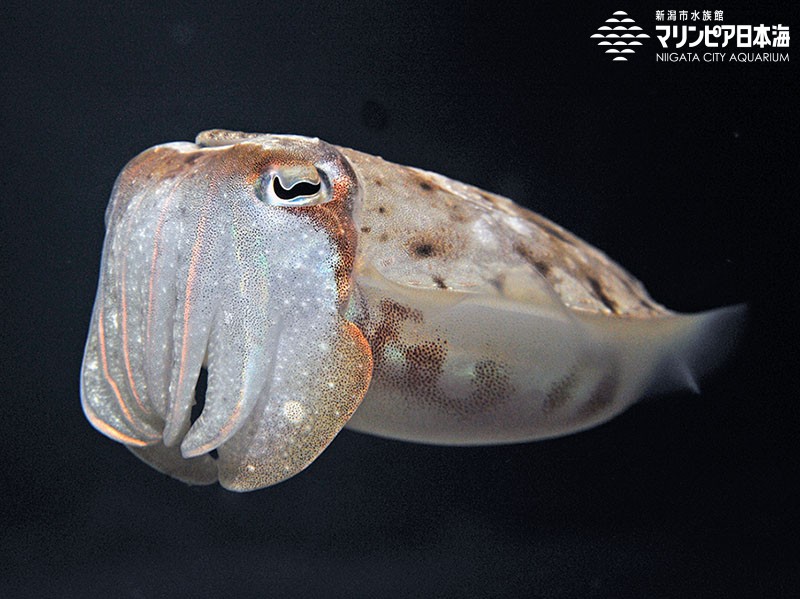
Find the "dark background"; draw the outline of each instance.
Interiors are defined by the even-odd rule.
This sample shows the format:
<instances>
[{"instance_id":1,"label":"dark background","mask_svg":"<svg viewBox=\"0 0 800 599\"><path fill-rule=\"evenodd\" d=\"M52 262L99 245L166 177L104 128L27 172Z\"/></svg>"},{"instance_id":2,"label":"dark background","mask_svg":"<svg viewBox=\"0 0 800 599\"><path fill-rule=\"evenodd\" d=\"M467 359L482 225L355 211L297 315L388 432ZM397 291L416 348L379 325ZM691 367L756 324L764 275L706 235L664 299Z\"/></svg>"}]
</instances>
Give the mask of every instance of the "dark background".
<instances>
[{"instance_id":1,"label":"dark background","mask_svg":"<svg viewBox=\"0 0 800 599\"><path fill-rule=\"evenodd\" d=\"M655 9L725 9L725 23L789 25L800 36L794 2L720 3L709 6L554 2L510 12L498 4L437 2L257 3L238 9L223 3L174 3L164 12L145 11L138 4L8 5L0 9L2 28L2 337L0 597L443 597L796 596L800 580L796 525L799 415L797 394L798 100L797 38L792 39L791 64L654 63L654 39L628 63L611 63L589 37L614 10L624 9L652 33ZM276 487L240 496L215 487L191 488L157 473L90 427L79 410L78 373L95 290L103 232L103 213L116 174L133 155L158 142L193 139L197 131L211 127L306 134L438 172L515 198L602 248L644 281L654 297L675 310L694 311L745 301L750 306L749 326L736 357L696 395L679 394L639 404L607 425L564 439L505 447L445 448L390 441L344 431L308 470Z\"/></svg>"}]
</instances>

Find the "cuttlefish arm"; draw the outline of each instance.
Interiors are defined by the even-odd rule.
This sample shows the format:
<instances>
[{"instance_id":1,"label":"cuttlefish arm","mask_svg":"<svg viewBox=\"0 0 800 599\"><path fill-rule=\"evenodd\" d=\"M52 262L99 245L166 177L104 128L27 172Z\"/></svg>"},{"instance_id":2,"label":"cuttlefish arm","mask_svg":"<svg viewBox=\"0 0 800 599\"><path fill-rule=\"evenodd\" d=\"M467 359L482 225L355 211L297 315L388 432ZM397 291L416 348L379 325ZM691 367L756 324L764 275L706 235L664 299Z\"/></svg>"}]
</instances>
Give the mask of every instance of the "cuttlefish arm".
<instances>
[{"instance_id":1,"label":"cuttlefish arm","mask_svg":"<svg viewBox=\"0 0 800 599\"><path fill-rule=\"evenodd\" d=\"M106 234L98 290L82 369L81 396L89 422L159 470L196 485L219 480L226 488L242 491L268 486L292 476L312 462L345 424L359 431L410 441L466 445L519 442L567 434L608 420L647 393L678 387L696 388L696 380L728 354L741 318L741 307L727 308L694 315L679 315L654 302L636 279L602 253L546 219L505 199L451 179L308 138L215 130L201 133L195 143L169 143L147 150L127 165L117 180L106 215ZM205 406L194 420L195 387L203 365L209 370Z\"/></svg>"},{"instance_id":2,"label":"cuttlefish arm","mask_svg":"<svg viewBox=\"0 0 800 599\"><path fill-rule=\"evenodd\" d=\"M356 241L350 214L359 192L354 172L340 154L326 144L288 136L231 145L176 143L154 147L134 159L119 176L106 215L106 235L98 291L83 364L81 392L84 411L95 428L132 449L140 458L166 473L197 484L218 481L231 490L249 490L274 484L302 470L325 448L358 407L368 387L372 369L371 350L358 328L339 314L352 289L351 273ZM195 422L190 422L196 384L202 365L209 369L205 408Z\"/></svg>"}]
</instances>

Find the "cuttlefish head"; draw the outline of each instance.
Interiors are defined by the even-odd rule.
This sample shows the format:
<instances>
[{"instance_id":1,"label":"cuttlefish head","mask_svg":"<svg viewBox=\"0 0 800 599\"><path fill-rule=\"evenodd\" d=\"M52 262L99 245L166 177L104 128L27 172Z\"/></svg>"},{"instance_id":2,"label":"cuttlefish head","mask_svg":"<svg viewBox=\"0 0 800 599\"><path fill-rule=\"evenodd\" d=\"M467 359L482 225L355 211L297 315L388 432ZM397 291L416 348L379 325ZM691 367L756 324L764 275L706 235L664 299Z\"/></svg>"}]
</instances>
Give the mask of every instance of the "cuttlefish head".
<instances>
[{"instance_id":1,"label":"cuttlefish head","mask_svg":"<svg viewBox=\"0 0 800 599\"><path fill-rule=\"evenodd\" d=\"M82 369L81 392L84 412L96 429L129 447L138 456L161 471L192 483L216 482L232 490L252 490L280 482L305 468L327 446L359 405L369 384L372 368L371 350L360 330L340 315L351 292L356 236L351 215L360 193L356 175L347 160L333 147L319 140L300 137L210 131L199 134L195 144L182 142L153 147L130 162L118 177L106 214L106 234L98 290ZM208 372L206 399L200 415L192 419L196 383L204 365Z\"/></svg>"}]
</instances>

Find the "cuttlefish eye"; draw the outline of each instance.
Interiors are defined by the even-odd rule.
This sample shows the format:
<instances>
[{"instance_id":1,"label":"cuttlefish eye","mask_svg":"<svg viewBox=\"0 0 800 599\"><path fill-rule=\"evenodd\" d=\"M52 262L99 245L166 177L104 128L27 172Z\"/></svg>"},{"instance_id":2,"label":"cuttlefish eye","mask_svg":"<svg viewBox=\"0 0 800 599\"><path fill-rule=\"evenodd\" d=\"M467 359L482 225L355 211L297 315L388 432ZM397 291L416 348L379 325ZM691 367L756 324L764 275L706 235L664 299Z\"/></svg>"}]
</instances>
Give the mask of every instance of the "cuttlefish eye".
<instances>
[{"instance_id":1,"label":"cuttlefish eye","mask_svg":"<svg viewBox=\"0 0 800 599\"><path fill-rule=\"evenodd\" d=\"M258 179L255 191L258 198L267 205L284 206L310 206L324 204L333 199L328 178L325 173L316 168L312 164L272 167Z\"/></svg>"}]
</instances>

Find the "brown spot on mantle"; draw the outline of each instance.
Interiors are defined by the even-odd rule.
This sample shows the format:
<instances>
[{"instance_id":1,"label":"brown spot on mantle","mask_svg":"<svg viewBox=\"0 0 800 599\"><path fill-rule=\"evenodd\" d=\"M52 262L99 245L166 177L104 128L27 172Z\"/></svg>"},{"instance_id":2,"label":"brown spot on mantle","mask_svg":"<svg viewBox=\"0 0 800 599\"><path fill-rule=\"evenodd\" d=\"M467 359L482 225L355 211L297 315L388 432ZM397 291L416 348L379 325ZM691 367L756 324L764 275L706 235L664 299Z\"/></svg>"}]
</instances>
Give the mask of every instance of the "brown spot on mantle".
<instances>
[{"instance_id":1,"label":"brown spot on mantle","mask_svg":"<svg viewBox=\"0 0 800 599\"><path fill-rule=\"evenodd\" d=\"M405 249L411 257L416 259L439 258L450 255L456 246L447 235L440 232L419 232L408 240L405 245Z\"/></svg>"},{"instance_id":2,"label":"brown spot on mantle","mask_svg":"<svg viewBox=\"0 0 800 599\"><path fill-rule=\"evenodd\" d=\"M552 384L547 392L546 398L543 404L543 410L546 414L552 412L566 405L572 398L576 381L576 374L573 372Z\"/></svg>"},{"instance_id":3,"label":"brown spot on mantle","mask_svg":"<svg viewBox=\"0 0 800 599\"><path fill-rule=\"evenodd\" d=\"M608 295L598 280L592 276L588 276L587 279L596 297L613 313L618 314L619 312L619 307L615 301Z\"/></svg>"},{"instance_id":4,"label":"brown spot on mantle","mask_svg":"<svg viewBox=\"0 0 800 599\"><path fill-rule=\"evenodd\" d=\"M433 180L430 176L425 175L409 169L409 177L412 182L419 186L419 188L425 192L431 192L440 188Z\"/></svg>"},{"instance_id":5,"label":"brown spot on mantle","mask_svg":"<svg viewBox=\"0 0 800 599\"><path fill-rule=\"evenodd\" d=\"M448 288L444 281L442 277L438 275L433 275L432 278L437 287L441 289L446 289Z\"/></svg>"},{"instance_id":6,"label":"brown spot on mantle","mask_svg":"<svg viewBox=\"0 0 800 599\"><path fill-rule=\"evenodd\" d=\"M519 241L514 243L513 248L515 252L546 278L550 270L550 265L544 261L536 258L533 253L533 252L528 246Z\"/></svg>"},{"instance_id":7,"label":"brown spot on mantle","mask_svg":"<svg viewBox=\"0 0 800 599\"><path fill-rule=\"evenodd\" d=\"M582 408L581 413L585 416L593 416L602 412L612 404L618 383L616 372L612 372L603 376Z\"/></svg>"}]
</instances>

